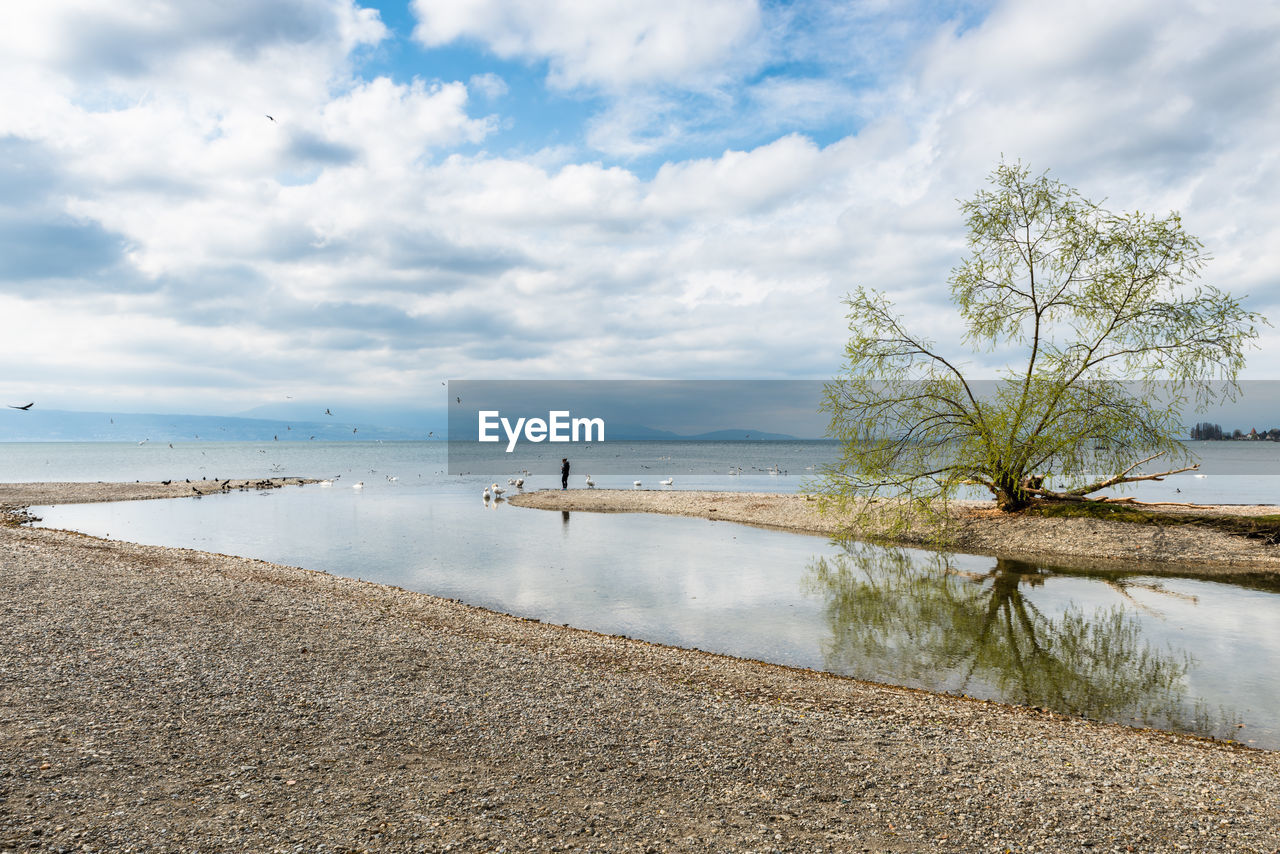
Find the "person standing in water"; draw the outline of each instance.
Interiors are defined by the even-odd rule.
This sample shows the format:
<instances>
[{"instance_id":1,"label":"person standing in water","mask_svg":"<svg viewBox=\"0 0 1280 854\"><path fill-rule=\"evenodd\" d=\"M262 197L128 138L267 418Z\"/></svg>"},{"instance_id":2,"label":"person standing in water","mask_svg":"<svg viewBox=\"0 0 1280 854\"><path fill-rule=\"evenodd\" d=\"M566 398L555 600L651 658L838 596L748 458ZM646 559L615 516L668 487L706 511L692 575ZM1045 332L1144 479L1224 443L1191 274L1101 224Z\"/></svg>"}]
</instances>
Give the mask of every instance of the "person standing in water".
<instances>
[{"instance_id":1,"label":"person standing in water","mask_svg":"<svg viewBox=\"0 0 1280 854\"><path fill-rule=\"evenodd\" d=\"M567 489L570 470L570 464L567 458L562 458L561 474L562 478L562 489Z\"/></svg>"}]
</instances>

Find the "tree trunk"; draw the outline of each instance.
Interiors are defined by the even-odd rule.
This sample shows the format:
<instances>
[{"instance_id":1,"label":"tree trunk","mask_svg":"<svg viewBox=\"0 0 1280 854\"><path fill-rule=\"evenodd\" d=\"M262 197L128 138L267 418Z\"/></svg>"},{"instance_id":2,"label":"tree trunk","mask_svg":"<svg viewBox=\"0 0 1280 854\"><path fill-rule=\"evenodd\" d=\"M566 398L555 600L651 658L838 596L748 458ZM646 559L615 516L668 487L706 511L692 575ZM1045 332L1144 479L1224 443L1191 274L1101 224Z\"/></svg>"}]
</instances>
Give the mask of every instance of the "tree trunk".
<instances>
[{"instance_id":1,"label":"tree trunk","mask_svg":"<svg viewBox=\"0 0 1280 854\"><path fill-rule=\"evenodd\" d=\"M1004 512L1018 512L1031 504L1034 498L1033 494L1027 491L1028 487L1038 488L1039 484L1031 484L1030 480L1009 472L1002 472L994 479L993 490L998 508Z\"/></svg>"}]
</instances>

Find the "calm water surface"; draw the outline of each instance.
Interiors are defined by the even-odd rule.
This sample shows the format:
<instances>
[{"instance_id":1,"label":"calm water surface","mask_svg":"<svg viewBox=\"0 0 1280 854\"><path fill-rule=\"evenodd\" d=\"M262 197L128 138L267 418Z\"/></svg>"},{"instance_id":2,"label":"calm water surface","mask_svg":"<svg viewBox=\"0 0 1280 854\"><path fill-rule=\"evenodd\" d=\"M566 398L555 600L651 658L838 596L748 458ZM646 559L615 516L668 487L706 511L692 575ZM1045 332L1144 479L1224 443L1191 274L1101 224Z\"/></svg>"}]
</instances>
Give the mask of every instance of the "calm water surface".
<instances>
[{"instance_id":1,"label":"calm water surface","mask_svg":"<svg viewBox=\"0 0 1280 854\"><path fill-rule=\"evenodd\" d=\"M393 584L545 621L900 684L1042 706L1103 719L1186 730L1280 749L1280 596L1276 592L1198 580L1106 575L963 555L839 546L824 539L704 520L641 515L563 514L482 503L480 491L492 478L448 477L443 472L443 447L424 444L210 445L171 449L89 446L0 446L2 480L217 478L267 474L341 475L332 488L314 486L190 499L39 508L44 524L119 539L245 555ZM678 448L654 450L680 487L793 491L798 477L681 477ZM1233 478L1234 490L1255 489L1248 501L1266 500L1268 478L1220 474L1181 482L1183 493ZM782 465L802 471L816 451L796 448ZM627 485L632 478L598 476L603 485Z\"/></svg>"}]
</instances>

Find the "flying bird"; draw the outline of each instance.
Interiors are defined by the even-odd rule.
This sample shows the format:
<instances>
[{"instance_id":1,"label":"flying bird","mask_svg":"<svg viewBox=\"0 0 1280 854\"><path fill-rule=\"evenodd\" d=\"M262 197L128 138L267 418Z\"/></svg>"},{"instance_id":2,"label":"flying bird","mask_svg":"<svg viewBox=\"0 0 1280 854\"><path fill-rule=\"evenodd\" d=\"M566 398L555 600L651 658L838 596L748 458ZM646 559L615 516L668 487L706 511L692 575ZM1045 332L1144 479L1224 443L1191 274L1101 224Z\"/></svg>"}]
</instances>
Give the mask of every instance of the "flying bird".
<instances>
[{"instance_id":1,"label":"flying bird","mask_svg":"<svg viewBox=\"0 0 1280 854\"><path fill-rule=\"evenodd\" d=\"M328 408L327 407L324 414L327 416L332 416L332 411Z\"/></svg>"},{"instance_id":2,"label":"flying bird","mask_svg":"<svg viewBox=\"0 0 1280 854\"><path fill-rule=\"evenodd\" d=\"M34 406L34 402L30 402L27 404L19 406L13 405L9 405L9 408L11 408L24 411L28 411Z\"/></svg>"},{"instance_id":3,"label":"flying bird","mask_svg":"<svg viewBox=\"0 0 1280 854\"><path fill-rule=\"evenodd\" d=\"M264 114L266 118L267 118L273 122L277 122L276 121L273 116L272 116L268 114Z\"/></svg>"}]
</instances>

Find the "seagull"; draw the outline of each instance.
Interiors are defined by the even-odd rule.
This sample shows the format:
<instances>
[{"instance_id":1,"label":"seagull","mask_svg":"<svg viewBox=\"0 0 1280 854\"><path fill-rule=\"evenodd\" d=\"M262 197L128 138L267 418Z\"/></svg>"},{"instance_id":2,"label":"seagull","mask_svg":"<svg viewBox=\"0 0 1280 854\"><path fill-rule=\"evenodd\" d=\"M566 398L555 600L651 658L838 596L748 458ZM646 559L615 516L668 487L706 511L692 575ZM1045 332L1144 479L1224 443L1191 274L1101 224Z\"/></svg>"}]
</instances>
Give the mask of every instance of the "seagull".
<instances>
[{"instance_id":1,"label":"seagull","mask_svg":"<svg viewBox=\"0 0 1280 854\"><path fill-rule=\"evenodd\" d=\"M660 481L660 485L671 486L673 483L673 477L669 477L668 479Z\"/></svg>"},{"instance_id":2,"label":"seagull","mask_svg":"<svg viewBox=\"0 0 1280 854\"><path fill-rule=\"evenodd\" d=\"M640 487L643 483L639 480L637 480L632 483L636 487Z\"/></svg>"},{"instance_id":3,"label":"seagull","mask_svg":"<svg viewBox=\"0 0 1280 854\"><path fill-rule=\"evenodd\" d=\"M26 404L19 406L14 405L10 405L7 407L23 411L28 411L34 406L34 402L30 402Z\"/></svg>"},{"instance_id":4,"label":"seagull","mask_svg":"<svg viewBox=\"0 0 1280 854\"><path fill-rule=\"evenodd\" d=\"M328 408L327 407L324 414L327 416L332 416L332 411Z\"/></svg>"},{"instance_id":5,"label":"seagull","mask_svg":"<svg viewBox=\"0 0 1280 854\"><path fill-rule=\"evenodd\" d=\"M266 118L267 118L273 122L276 122L276 119L272 116L268 114L264 114Z\"/></svg>"}]
</instances>

